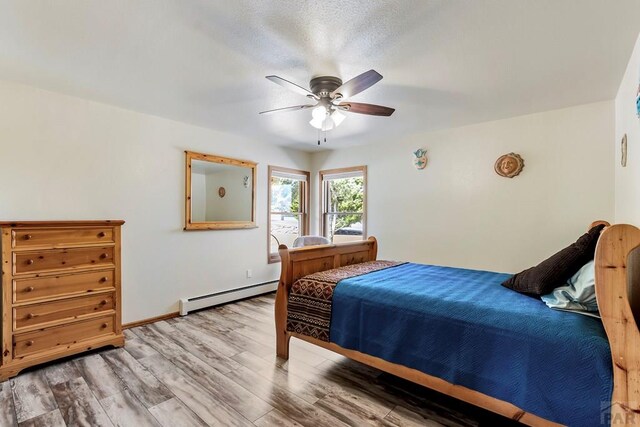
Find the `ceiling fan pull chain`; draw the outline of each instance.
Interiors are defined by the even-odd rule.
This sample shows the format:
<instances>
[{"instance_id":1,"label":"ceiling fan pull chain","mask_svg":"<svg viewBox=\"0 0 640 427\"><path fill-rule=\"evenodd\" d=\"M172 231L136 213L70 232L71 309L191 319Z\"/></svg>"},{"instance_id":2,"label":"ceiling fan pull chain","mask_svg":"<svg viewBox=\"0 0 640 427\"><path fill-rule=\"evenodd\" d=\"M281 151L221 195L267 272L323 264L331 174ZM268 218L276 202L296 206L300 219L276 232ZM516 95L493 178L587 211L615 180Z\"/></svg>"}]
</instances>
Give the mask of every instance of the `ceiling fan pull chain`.
<instances>
[{"instance_id":1,"label":"ceiling fan pull chain","mask_svg":"<svg viewBox=\"0 0 640 427\"><path fill-rule=\"evenodd\" d=\"M317 145L320 146L320 131L318 128L317 133Z\"/></svg>"}]
</instances>

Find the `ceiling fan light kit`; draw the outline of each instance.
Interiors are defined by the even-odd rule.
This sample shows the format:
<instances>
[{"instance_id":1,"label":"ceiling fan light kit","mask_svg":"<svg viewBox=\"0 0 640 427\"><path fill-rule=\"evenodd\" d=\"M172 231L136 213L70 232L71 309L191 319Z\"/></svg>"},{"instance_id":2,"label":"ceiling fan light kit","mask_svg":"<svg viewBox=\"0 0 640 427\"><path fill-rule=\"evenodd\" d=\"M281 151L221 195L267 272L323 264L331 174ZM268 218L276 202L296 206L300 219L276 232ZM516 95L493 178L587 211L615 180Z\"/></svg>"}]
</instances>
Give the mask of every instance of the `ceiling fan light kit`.
<instances>
[{"instance_id":1,"label":"ceiling fan light kit","mask_svg":"<svg viewBox=\"0 0 640 427\"><path fill-rule=\"evenodd\" d=\"M333 109L331 110L322 105L315 107L312 111L312 118L309 122L313 127L317 129L325 132L334 128L340 125L344 120L346 116L337 109Z\"/></svg>"},{"instance_id":2,"label":"ceiling fan light kit","mask_svg":"<svg viewBox=\"0 0 640 427\"><path fill-rule=\"evenodd\" d=\"M391 116L396 109L383 106L361 103L346 102L347 99L367 89L382 79L381 75L374 70L370 70L344 83L340 78L332 76L324 76L313 78L310 82L310 91L304 88L278 76L266 76L267 79L296 93L317 101L316 105L302 105L282 108L260 112L260 114L293 111L304 109L312 109L310 125L319 130L325 132L333 129L341 124L346 116L341 112L349 112L369 115L384 116Z\"/></svg>"}]
</instances>

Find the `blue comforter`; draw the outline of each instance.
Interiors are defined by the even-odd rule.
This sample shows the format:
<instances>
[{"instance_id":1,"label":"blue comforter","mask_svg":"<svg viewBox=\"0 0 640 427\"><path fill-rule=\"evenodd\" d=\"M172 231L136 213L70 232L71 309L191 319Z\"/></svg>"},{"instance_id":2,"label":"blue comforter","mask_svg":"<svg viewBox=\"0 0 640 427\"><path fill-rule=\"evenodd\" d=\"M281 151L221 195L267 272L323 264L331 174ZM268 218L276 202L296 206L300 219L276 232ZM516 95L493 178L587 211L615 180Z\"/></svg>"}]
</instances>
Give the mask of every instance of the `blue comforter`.
<instances>
[{"instance_id":1,"label":"blue comforter","mask_svg":"<svg viewBox=\"0 0 640 427\"><path fill-rule=\"evenodd\" d=\"M340 281L334 290L330 342L403 365L512 403L524 410L552 421L572 426L599 426L601 406L610 402L613 382L609 343L600 320L577 314L552 310L540 300L519 294L500 285L510 275L492 272L414 264L410 263Z\"/></svg>"}]
</instances>

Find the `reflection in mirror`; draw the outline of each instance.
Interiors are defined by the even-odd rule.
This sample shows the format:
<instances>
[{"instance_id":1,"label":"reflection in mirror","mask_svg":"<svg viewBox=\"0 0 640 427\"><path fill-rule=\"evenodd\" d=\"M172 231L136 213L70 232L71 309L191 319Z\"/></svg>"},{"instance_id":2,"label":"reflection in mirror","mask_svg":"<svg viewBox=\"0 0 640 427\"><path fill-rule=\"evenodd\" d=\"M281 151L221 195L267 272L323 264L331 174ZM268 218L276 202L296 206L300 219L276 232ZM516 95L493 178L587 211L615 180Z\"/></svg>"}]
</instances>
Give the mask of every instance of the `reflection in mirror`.
<instances>
[{"instance_id":1,"label":"reflection in mirror","mask_svg":"<svg viewBox=\"0 0 640 427\"><path fill-rule=\"evenodd\" d=\"M192 160L192 222L228 221L251 221L252 203L252 186L249 179L251 175L251 168L234 166L197 160Z\"/></svg>"},{"instance_id":2,"label":"reflection in mirror","mask_svg":"<svg viewBox=\"0 0 640 427\"><path fill-rule=\"evenodd\" d=\"M187 172L186 229L255 228L254 215L254 209L255 163L209 155L187 152Z\"/></svg>"}]
</instances>

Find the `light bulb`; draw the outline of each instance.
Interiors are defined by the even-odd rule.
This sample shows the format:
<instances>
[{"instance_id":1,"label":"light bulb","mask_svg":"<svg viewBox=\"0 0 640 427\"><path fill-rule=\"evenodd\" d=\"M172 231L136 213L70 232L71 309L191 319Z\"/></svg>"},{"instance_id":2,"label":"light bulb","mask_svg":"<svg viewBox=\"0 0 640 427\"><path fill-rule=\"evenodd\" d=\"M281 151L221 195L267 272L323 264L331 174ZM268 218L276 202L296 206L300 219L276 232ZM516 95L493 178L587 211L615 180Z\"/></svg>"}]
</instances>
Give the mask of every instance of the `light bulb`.
<instances>
[{"instance_id":1,"label":"light bulb","mask_svg":"<svg viewBox=\"0 0 640 427\"><path fill-rule=\"evenodd\" d=\"M312 110L312 117L315 119L322 120L326 117L327 113L326 107L325 107L321 105L317 107Z\"/></svg>"},{"instance_id":2,"label":"light bulb","mask_svg":"<svg viewBox=\"0 0 640 427\"><path fill-rule=\"evenodd\" d=\"M335 127L338 127L344 120L346 116L336 109L330 116L334 123Z\"/></svg>"}]
</instances>

